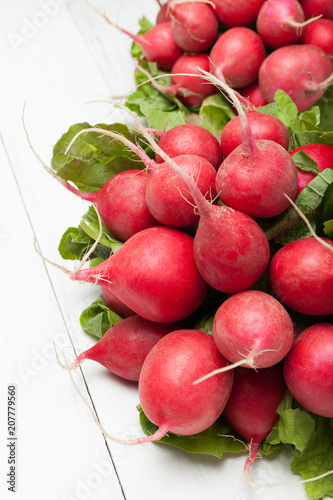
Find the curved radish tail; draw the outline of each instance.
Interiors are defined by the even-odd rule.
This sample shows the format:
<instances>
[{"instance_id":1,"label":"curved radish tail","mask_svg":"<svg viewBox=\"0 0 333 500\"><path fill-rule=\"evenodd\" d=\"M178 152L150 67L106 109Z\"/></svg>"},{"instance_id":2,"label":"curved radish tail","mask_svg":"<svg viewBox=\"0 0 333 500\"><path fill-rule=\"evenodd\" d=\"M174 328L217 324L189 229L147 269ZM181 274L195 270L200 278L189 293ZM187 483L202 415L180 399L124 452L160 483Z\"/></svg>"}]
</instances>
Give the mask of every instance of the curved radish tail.
<instances>
[{"instance_id":1,"label":"curved radish tail","mask_svg":"<svg viewBox=\"0 0 333 500\"><path fill-rule=\"evenodd\" d=\"M113 26L128 36L135 42L140 45L142 45L142 43L146 43L146 44L150 43L145 40L139 35L135 35L113 22L107 17L105 13L102 12L92 5L88 0L84 0L85 3L96 13L102 17L103 17L106 22L112 26Z\"/></svg>"},{"instance_id":2,"label":"curved radish tail","mask_svg":"<svg viewBox=\"0 0 333 500\"><path fill-rule=\"evenodd\" d=\"M254 443L252 440L249 446L249 455L247 459L246 460L244 467L244 473L246 480L246 481L249 485L248 481L250 481L250 469L256 459L259 455L258 452L260 445L260 443Z\"/></svg>"},{"instance_id":3,"label":"curved radish tail","mask_svg":"<svg viewBox=\"0 0 333 500\"><path fill-rule=\"evenodd\" d=\"M297 36L301 36L303 31L303 28L314 21L322 17L322 14L315 17L309 19L301 23L300 23L296 21L292 18L287 18L285 24L291 27L296 28L296 34Z\"/></svg>"},{"instance_id":4,"label":"curved radish tail","mask_svg":"<svg viewBox=\"0 0 333 500\"><path fill-rule=\"evenodd\" d=\"M311 81L307 81L306 80L305 85L310 92L315 92L325 90L332 84L333 84L333 72L327 79L320 83L316 83Z\"/></svg>"},{"instance_id":5,"label":"curved radish tail","mask_svg":"<svg viewBox=\"0 0 333 500\"><path fill-rule=\"evenodd\" d=\"M251 129L244 110L236 93L232 88L228 86L225 80L221 71L219 71L219 78L210 73L204 70L200 69L199 70L204 76L206 80L213 84L221 91L225 94L227 99L233 104L236 109L239 116L243 148L244 155L251 156L256 152L257 148Z\"/></svg>"},{"instance_id":6,"label":"curved radish tail","mask_svg":"<svg viewBox=\"0 0 333 500\"><path fill-rule=\"evenodd\" d=\"M302 484L316 481L324 478L332 474L333 474L333 470L328 471L324 473L314 477L305 479L304 480L294 481L283 483L275 483L269 484L259 483L254 481L250 478L250 474L248 469L245 473L245 466L244 469L244 473L246 481L246 482L249 486L262 487L270 488L280 486L285 486ZM250 466L252 465L251 463Z\"/></svg>"},{"instance_id":7,"label":"curved radish tail","mask_svg":"<svg viewBox=\"0 0 333 500\"><path fill-rule=\"evenodd\" d=\"M109 439L114 442L125 445L133 445L144 444L149 442L156 441L160 439L166 435L170 428L170 425L165 424L160 426L156 431L156 432L148 436L131 439L123 439L117 438L108 433L104 428L98 419L97 415L93 409L86 400L83 395L78 388L75 382L72 374L69 369L69 374L74 387L76 391L87 407L90 412L95 423L101 431L105 437Z\"/></svg>"}]
</instances>

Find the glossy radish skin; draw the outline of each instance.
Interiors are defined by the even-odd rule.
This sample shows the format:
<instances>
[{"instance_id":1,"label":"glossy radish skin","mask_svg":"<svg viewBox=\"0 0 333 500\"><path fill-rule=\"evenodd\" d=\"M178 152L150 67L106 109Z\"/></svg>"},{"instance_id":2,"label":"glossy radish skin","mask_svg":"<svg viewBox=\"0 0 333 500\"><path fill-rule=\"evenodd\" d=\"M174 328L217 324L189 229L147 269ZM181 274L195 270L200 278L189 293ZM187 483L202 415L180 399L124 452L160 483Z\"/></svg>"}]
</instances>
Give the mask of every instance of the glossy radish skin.
<instances>
[{"instance_id":1,"label":"glossy radish skin","mask_svg":"<svg viewBox=\"0 0 333 500\"><path fill-rule=\"evenodd\" d=\"M333 5L332 0L300 0L300 3L307 19L320 15L324 18L333 20Z\"/></svg>"},{"instance_id":2,"label":"glossy radish skin","mask_svg":"<svg viewBox=\"0 0 333 500\"><path fill-rule=\"evenodd\" d=\"M325 19L318 19L310 24L304 28L302 36L300 40L300 44L309 44L314 45L319 47L329 56L333 59L333 20Z\"/></svg>"},{"instance_id":3,"label":"glossy radish skin","mask_svg":"<svg viewBox=\"0 0 333 500\"><path fill-rule=\"evenodd\" d=\"M115 294L109 289L107 285L103 285L101 286L102 294L103 298L107 306L114 312L123 318L127 318L127 317L135 315L134 311L133 311L122 302L121 302Z\"/></svg>"},{"instance_id":4,"label":"glossy radish skin","mask_svg":"<svg viewBox=\"0 0 333 500\"><path fill-rule=\"evenodd\" d=\"M95 202L96 207L106 227L118 238L125 241L138 232L144 229L155 226L159 224L150 213L145 199L146 189L149 178L146 172L141 170L126 170L113 177L96 193Z\"/></svg>"},{"instance_id":5,"label":"glossy radish skin","mask_svg":"<svg viewBox=\"0 0 333 500\"><path fill-rule=\"evenodd\" d=\"M150 351L160 339L170 332L175 330L180 325L173 323L169 323L165 324L152 322L137 315L133 315L113 325L94 346L80 354L75 361L73 367L79 366L83 360L88 359L98 362L114 374L128 380L138 381L143 363Z\"/></svg>"},{"instance_id":6,"label":"glossy radish skin","mask_svg":"<svg viewBox=\"0 0 333 500\"><path fill-rule=\"evenodd\" d=\"M164 162L159 165L156 169L150 170L150 177L147 185L146 196L147 205L153 217L163 224L173 227L189 227L199 221L199 216L195 208L195 203L189 191L185 182L180 176L176 175L174 171L168 164ZM191 155L175 156L176 163L193 179L200 191L208 201L213 200L216 196L215 187L216 171L212 165L202 157Z\"/></svg>"},{"instance_id":7,"label":"glossy radish skin","mask_svg":"<svg viewBox=\"0 0 333 500\"><path fill-rule=\"evenodd\" d=\"M213 2L216 6L216 14L223 25L229 27L249 26L254 23L261 7L265 0L213 0Z\"/></svg>"},{"instance_id":8,"label":"glossy radish skin","mask_svg":"<svg viewBox=\"0 0 333 500\"><path fill-rule=\"evenodd\" d=\"M201 53L195 54L185 54L178 59L173 66L171 72L171 85L170 89L175 89L175 93L181 102L188 106L195 106L200 105L205 98L218 92L215 86L204 81L196 76L192 77L188 75L200 75L199 68L209 71L209 54ZM184 92L185 88L188 92ZM166 90L168 94L170 92Z\"/></svg>"},{"instance_id":9,"label":"glossy radish skin","mask_svg":"<svg viewBox=\"0 0 333 500\"><path fill-rule=\"evenodd\" d=\"M284 375L287 386L294 397L300 404L313 413L329 418L333 418L333 323L320 323L307 328L298 337L286 358L284 368Z\"/></svg>"},{"instance_id":10,"label":"glossy radish skin","mask_svg":"<svg viewBox=\"0 0 333 500\"><path fill-rule=\"evenodd\" d=\"M288 150L289 142L289 137L287 129L281 120L271 115L254 111L249 111L246 115L248 122L255 140L260 139L266 139L280 144L284 149ZM238 146L242 143L242 139L240 123L240 118L237 116L229 121L222 130L221 139L221 145L223 156L226 157Z\"/></svg>"},{"instance_id":11,"label":"glossy radish skin","mask_svg":"<svg viewBox=\"0 0 333 500\"><path fill-rule=\"evenodd\" d=\"M195 238L194 251L195 261L200 273L208 284L217 290L228 293L233 293L245 290L251 286L261 277L268 265L269 259L269 245L264 232L254 220L240 211L221 206L209 205L206 209L200 208L201 216Z\"/></svg>"},{"instance_id":12,"label":"glossy radish skin","mask_svg":"<svg viewBox=\"0 0 333 500\"><path fill-rule=\"evenodd\" d=\"M213 74L219 78L221 72L230 87L238 89L246 86L257 80L259 69L265 58L265 47L259 35L250 29L245 27L235 27L228 30L222 34L212 48L210 55L210 69Z\"/></svg>"},{"instance_id":13,"label":"glossy radish skin","mask_svg":"<svg viewBox=\"0 0 333 500\"><path fill-rule=\"evenodd\" d=\"M211 6L206 3L196 2L187 2L181 3L170 1L168 4L170 13L172 34L177 45L185 51L192 52L199 52L207 50L213 45L217 38L219 25L218 20Z\"/></svg>"},{"instance_id":14,"label":"glossy radish skin","mask_svg":"<svg viewBox=\"0 0 333 500\"><path fill-rule=\"evenodd\" d=\"M294 338L294 331L291 319L285 308L275 298L268 294L257 290L246 290L232 296L222 303L215 315L213 326L213 337L218 349L227 360L234 363L247 359L254 364L249 366L257 368L265 368L276 364L283 359L290 349Z\"/></svg>"},{"instance_id":15,"label":"glossy radish skin","mask_svg":"<svg viewBox=\"0 0 333 500\"><path fill-rule=\"evenodd\" d=\"M297 0L266 0L260 10L257 19L256 28L263 41L270 47L275 49L287 45L295 44L301 38L301 32L299 27L293 25L293 23L304 23L305 19L304 13L300 4Z\"/></svg>"},{"instance_id":16,"label":"glossy radish skin","mask_svg":"<svg viewBox=\"0 0 333 500\"><path fill-rule=\"evenodd\" d=\"M249 85L238 90L239 94L240 94L247 99L256 107L264 106L268 103L267 102L263 96L261 91L257 79L256 81Z\"/></svg>"},{"instance_id":17,"label":"glossy radish skin","mask_svg":"<svg viewBox=\"0 0 333 500\"><path fill-rule=\"evenodd\" d=\"M333 314L333 252L326 248L313 237L299 239L286 245L277 251L272 260L269 269L269 278L271 286L278 299L286 306L302 314L318 316ZM333 247L333 242L327 239L322 238L327 244Z\"/></svg>"},{"instance_id":18,"label":"glossy radish skin","mask_svg":"<svg viewBox=\"0 0 333 500\"><path fill-rule=\"evenodd\" d=\"M311 45L290 45L278 49L274 51L268 56L260 67L259 76L259 84L263 95L269 103L274 102L274 98L275 94L278 89L284 90L292 99L295 103L299 111L303 111L309 108L316 103L318 99L322 96L331 82L330 78L332 74L332 65L330 59L324 51L318 47Z\"/></svg>"},{"instance_id":19,"label":"glossy radish skin","mask_svg":"<svg viewBox=\"0 0 333 500\"><path fill-rule=\"evenodd\" d=\"M191 124L185 124L183 125L179 125L168 130L160 139L158 145L172 158L181 155L196 155L204 158L213 165L216 170L218 169L222 162L222 154L221 147L217 139L212 133L200 126ZM157 153L155 156L155 160L158 164L163 162L162 158Z\"/></svg>"},{"instance_id":20,"label":"glossy radish skin","mask_svg":"<svg viewBox=\"0 0 333 500\"><path fill-rule=\"evenodd\" d=\"M125 242L117 252L108 259L97 266L76 272L71 275L71 279L108 285L110 289L124 303L131 309L141 316L149 320L163 323L177 321L185 318L195 311L206 295L207 287L196 267L193 254L193 238L179 230L160 226L141 231Z\"/></svg>"},{"instance_id":21,"label":"glossy radish skin","mask_svg":"<svg viewBox=\"0 0 333 500\"><path fill-rule=\"evenodd\" d=\"M318 165L319 172L321 172L327 168L333 169L333 145L323 144L310 144L299 147L288 153L292 156L296 153L301 150L303 151L315 161ZM297 190L296 197L300 192L312 179L313 179L318 175L313 172L307 171L297 168L298 181L297 186Z\"/></svg>"},{"instance_id":22,"label":"glossy radish skin","mask_svg":"<svg viewBox=\"0 0 333 500\"><path fill-rule=\"evenodd\" d=\"M269 140L256 140L254 152L247 155L242 144L232 151L223 162L217 174L216 181L216 190L219 195L220 200L228 206L241 211L252 217L267 218L278 215L288 208L289 202L283 193L286 193L292 200L296 197L297 181L297 171L296 166L287 152L281 145Z\"/></svg>"},{"instance_id":23,"label":"glossy radish skin","mask_svg":"<svg viewBox=\"0 0 333 500\"><path fill-rule=\"evenodd\" d=\"M234 370L234 382L232 391L223 413L223 415L232 428L247 440L250 445L249 457L246 462L245 467L246 473L256 458L257 453L260 443L268 436L279 417L277 410L278 405L283 399L286 388L283 376L282 366L279 364L269 368L265 368L257 371L239 367Z\"/></svg>"},{"instance_id":24,"label":"glossy radish skin","mask_svg":"<svg viewBox=\"0 0 333 500\"><path fill-rule=\"evenodd\" d=\"M148 355L143 365L139 381L139 398L144 412L155 425L166 428L171 432L183 435L191 435L203 431L215 422L223 410L231 392L233 377L232 372L228 371L197 385L192 384L200 376L210 370L226 366L227 362L216 348L212 337L204 332L193 330L181 330L170 333L158 342Z\"/></svg>"}]
</instances>

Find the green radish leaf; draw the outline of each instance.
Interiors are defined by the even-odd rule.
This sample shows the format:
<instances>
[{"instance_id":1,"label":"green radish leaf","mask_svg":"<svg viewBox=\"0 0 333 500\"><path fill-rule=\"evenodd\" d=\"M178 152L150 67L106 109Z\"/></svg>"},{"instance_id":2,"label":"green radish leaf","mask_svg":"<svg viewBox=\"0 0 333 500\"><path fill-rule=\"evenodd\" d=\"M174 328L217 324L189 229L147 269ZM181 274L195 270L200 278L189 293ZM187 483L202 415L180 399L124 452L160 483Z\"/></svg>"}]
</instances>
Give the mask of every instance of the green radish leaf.
<instances>
[{"instance_id":1,"label":"green radish leaf","mask_svg":"<svg viewBox=\"0 0 333 500\"><path fill-rule=\"evenodd\" d=\"M295 104L292 100L285 92L278 89L274 97L274 102L257 108L257 111L268 114L272 115L278 118L283 122L286 127L294 122L298 119L298 112L297 108Z\"/></svg>"},{"instance_id":2,"label":"green radish leaf","mask_svg":"<svg viewBox=\"0 0 333 500\"><path fill-rule=\"evenodd\" d=\"M319 128L320 122L321 114L319 106L316 105L311 108L299 114L299 120L310 123L315 126Z\"/></svg>"},{"instance_id":3,"label":"green radish leaf","mask_svg":"<svg viewBox=\"0 0 333 500\"><path fill-rule=\"evenodd\" d=\"M302 237L306 237L311 235L305 223L300 217L291 205L282 215L277 217L273 223L265 231L267 238L283 245L296 240ZM319 174L300 192L294 202L302 212L308 219L313 226L315 225L314 220L316 210L320 205L323 199L328 186L333 183L333 170L328 168Z\"/></svg>"},{"instance_id":4,"label":"green radish leaf","mask_svg":"<svg viewBox=\"0 0 333 500\"><path fill-rule=\"evenodd\" d=\"M333 239L333 219L330 220L325 222L324 223L324 231L325 235L332 239Z\"/></svg>"},{"instance_id":5,"label":"green radish leaf","mask_svg":"<svg viewBox=\"0 0 333 500\"><path fill-rule=\"evenodd\" d=\"M213 325L215 314L213 314L213 315L210 313L202 317L194 326L193 329L202 331L207 333L211 335L213 335Z\"/></svg>"},{"instance_id":6,"label":"green radish leaf","mask_svg":"<svg viewBox=\"0 0 333 500\"><path fill-rule=\"evenodd\" d=\"M120 316L108 308L104 300L102 294L87 308L81 313L80 319L80 323L82 327L86 332L95 337L99 339L104 335L109 328L123 319Z\"/></svg>"},{"instance_id":7,"label":"green radish leaf","mask_svg":"<svg viewBox=\"0 0 333 500\"><path fill-rule=\"evenodd\" d=\"M228 121L236 116L232 109L232 107L230 103L221 93L217 93L204 99L200 108L199 115L201 119L200 125L209 131L214 134L218 130L222 130Z\"/></svg>"},{"instance_id":8,"label":"green radish leaf","mask_svg":"<svg viewBox=\"0 0 333 500\"><path fill-rule=\"evenodd\" d=\"M326 90L326 91L323 97L316 103L320 110L320 123L319 125L323 131L333 131L333 85Z\"/></svg>"},{"instance_id":9,"label":"green radish leaf","mask_svg":"<svg viewBox=\"0 0 333 500\"><path fill-rule=\"evenodd\" d=\"M147 18L143 16L139 21L140 29L138 33L139 35L143 35L144 34L152 28L153 28L153 26ZM132 43L131 52L132 56L136 59L140 59L143 55L142 50L140 45L135 42Z\"/></svg>"},{"instance_id":10,"label":"green radish leaf","mask_svg":"<svg viewBox=\"0 0 333 500\"><path fill-rule=\"evenodd\" d=\"M127 146L123 145L120 141L116 141L107 136L103 136L93 132L81 135L72 146L67 155L65 152L70 142L76 134L83 129L92 127L86 122L73 125L69 129L58 141L54 147L51 165L57 174L63 179L74 182L79 189L88 192L93 192L97 191L112 177L116 174L125 170L134 169L145 169L144 165L138 158L136 154L129 150ZM129 129L126 125L120 124L107 125L103 124L97 124L96 127L121 134L128 139L135 142L137 138L136 134L131 134Z\"/></svg>"},{"instance_id":11,"label":"green radish leaf","mask_svg":"<svg viewBox=\"0 0 333 500\"><path fill-rule=\"evenodd\" d=\"M292 158L295 163L297 167L305 171L309 171L314 173L317 174L319 173L318 164L308 155L302 150L300 150L292 156Z\"/></svg>"}]
</instances>

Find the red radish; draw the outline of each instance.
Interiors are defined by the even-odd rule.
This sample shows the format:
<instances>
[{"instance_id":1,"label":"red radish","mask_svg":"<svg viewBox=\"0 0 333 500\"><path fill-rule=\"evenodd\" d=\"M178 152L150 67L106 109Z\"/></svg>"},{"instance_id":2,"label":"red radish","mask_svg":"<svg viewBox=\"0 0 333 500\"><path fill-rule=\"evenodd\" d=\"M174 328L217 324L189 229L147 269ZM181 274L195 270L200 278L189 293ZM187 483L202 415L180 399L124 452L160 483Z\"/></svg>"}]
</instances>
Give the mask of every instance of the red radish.
<instances>
[{"instance_id":1,"label":"red radish","mask_svg":"<svg viewBox=\"0 0 333 500\"><path fill-rule=\"evenodd\" d=\"M303 44L309 44L317 46L321 48L328 55L333 59L333 20L325 19L319 19L304 28L302 38L301 36L300 43Z\"/></svg>"},{"instance_id":2,"label":"red radish","mask_svg":"<svg viewBox=\"0 0 333 500\"><path fill-rule=\"evenodd\" d=\"M126 318L135 314L131 309L121 302L115 294L109 289L107 285L102 285L101 287L104 300L107 306L114 312L123 318Z\"/></svg>"},{"instance_id":3,"label":"red radish","mask_svg":"<svg viewBox=\"0 0 333 500\"><path fill-rule=\"evenodd\" d=\"M109 179L99 191L92 193L86 193L78 190L69 184L65 185L68 189L82 199L94 203L98 211L105 226L118 238L125 241L138 232L149 227L155 226L159 224L149 211L146 201L146 189L149 178L145 171L132 169L124 171Z\"/></svg>"},{"instance_id":4,"label":"red radish","mask_svg":"<svg viewBox=\"0 0 333 500\"><path fill-rule=\"evenodd\" d=\"M318 316L333 314L333 242L327 239L321 238L319 239L329 247L324 246L313 237L308 237L297 240L286 245L277 251L272 260L269 269L269 278L272 289L280 301L286 306L302 314Z\"/></svg>"},{"instance_id":5,"label":"red radish","mask_svg":"<svg viewBox=\"0 0 333 500\"><path fill-rule=\"evenodd\" d=\"M313 18L313 17L321 15L325 18L333 20L333 5L332 0L300 0L301 5L307 19Z\"/></svg>"},{"instance_id":6,"label":"red radish","mask_svg":"<svg viewBox=\"0 0 333 500\"><path fill-rule=\"evenodd\" d=\"M238 93L249 100L255 107L266 106L267 102L264 98L261 91L257 79L256 81L249 85L240 89L239 89Z\"/></svg>"},{"instance_id":7,"label":"red radish","mask_svg":"<svg viewBox=\"0 0 333 500\"><path fill-rule=\"evenodd\" d=\"M178 89L176 93L179 99L187 106L195 106L200 105L205 98L218 92L215 86L201 80L201 78L195 77L190 78L192 74L196 75L200 75L198 68L201 68L209 72L209 55L202 53L197 54L186 54L177 59L172 68L171 75L171 89ZM186 89L187 93L183 91Z\"/></svg>"},{"instance_id":8,"label":"red radish","mask_svg":"<svg viewBox=\"0 0 333 500\"><path fill-rule=\"evenodd\" d=\"M92 360L98 362L109 370L114 374L128 380L138 381L142 366L148 354L154 346L162 337L178 328L180 325L173 323L156 323L143 318L137 315L133 315L113 325L94 346L80 354L75 361L66 367L68 369L75 369L86 359Z\"/></svg>"},{"instance_id":9,"label":"red radish","mask_svg":"<svg viewBox=\"0 0 333 500\"><path fill-rule=\"evenodd\" d=\"M217 349L211 336L204 332L193 330L181 330L170 333L157 343L147 356L142 369L139 381L139 397L143 410L148 418L163 431L163 436L168 431L183 435L191 435L201 432L213 424L220 415L229 397L232 388L233 376L230 372L225 373L216 378L206 382L200 386L193 386L193 381L208 370L224 367L228 364Z\"/></svg>"},{"instance_id":10,"label":"red radish","mask_svg":"<svg viewBox=\"0 0 333 500\"><path fill-rule=\"evenodd\" d=\"M124 303L131 309L141 316L152 321L165 323L181 320L193 313L199 306L206 295L207 287L196 267L193 254L193 239L188 234L176 229L159 226L141 231L125 242L116 253L97 266L71 273L71 279L80 281L93 282L107 286Z\"/></svg>"},{"instance_id":11,"label":"red radish","mask_svg":"<svg viewBox=\"0 0 333 500\"><path fill-rule=\"evenodd\" d=\"M170 13L168 10L168 6L166 2L165 4L161 5L157 16L156 23L156 24L160 24L166 22L170 22Z\"/></svg>"},{"instance_id":12,"label":"red radish","mask_svg":"<svg viewBox=\"0 0 333 500\"><path fill-rule=\"evenodd\" d=\"M260 9L265 0L213 0L213 2L216 6L216 14L222 24L228 27L250 26L256 19Z\"/></svg>"},{"instance_id":13,"label":"red radish","mask_svg":"<svg viewBox=\"0 0 333 500\"><path fill-rule=\"evenodd\" d=\"M294 338L294 330L290 316L280 302L267 293L255 290L246 290L232 296L222 303L215 315L213 327L213 337L218 349L227 360L233 363L243 364L246 368L265 368L275 365L284 358L292 346Z\"/></svg>"},{"instance_id":14,"label":"red radish","mask_svg":"<svg viewBox=\"0 0 333 500\"><path fill-rule=\"evenodd\" d=\"M275 142L281 145L284 149L288 150L289 142L289 137L287 129L281 120L271 115L254 111L249 111L246 115L252 133L255 140L264 139ZM240 117L239 116L230 120L223 129L221 136L221 146L224 157L226 157L238 146L242 144L241 123Z\"/></svg>"},{"instance_id":15,"label":"red radish","mask_svg":"<svg viewBox=\"0 0 333 500\"><path fill-rule=\"evenodd\" d=\"M303 151L315 161L318 165L319 172L321 172L327 168L333 169L333 145L323 144L310 144L298 147L289 153L292 157L296 153L301 150ZM307 171L297 168L298 181L296 197L300 192L311 180L318 175L313 172Z\"/></svg>"},{"instance_id":16,"label":"red radish","mask_svg":"<svg viewBox=\"0 0 333 500\"><path fill-rule=\"evenodd\" d=\"M174 172L167 163L161 163L158 168L152 171L146 192L146 197L147 205L151 213L160 223L174 227L187 227L199 222L199 216L196 212L193 198L189 192L185 181L174 173ZM178 166L181 168L189 175L200 191L209 200L213 200L216 196L215 188L216 170L208 161L201 157L187 154L182 156L175 157Z\"/></svg>"},{"instance_id":17,"label":"red radish","mask_svg":"<svg viewBox=\"0 0 333 500\"><path fill-rule=\"evenodd\" d=\"M221 201L228 206L241 211L253 217L259 217L263 218L272 217L281 213L290 205L285 195L294 200L297 187L297 171L296 166L287 152L281 145L269 140L255 140L252 133L247 117L235 93L222 79L218 80L211 75L205 73L207 79L213 82L228 95L238 112L242 139L242 144L232 151L223 162L217 174L216 181L216 190Z\"/></svg>"},{"instance_id":18,"label":"red radish","mask_svg":"<svg viewBox=\"0 0 333 500\"><path fill-rule=\"evenodd\" d=\"M321 48L311 45L290 45L278 49L274 51L266 58L261 67L259 73L259 83L261 91L265 98L269 103L274 101L275 92L279 89L284 90L292 99L295 103L299 111L303 111L313 106L324 93L333 80L332 71L332 65L330 59L327 55Z\"/></svg>"},{"instance_id":19,"label":"red radish","mask_svg":"<svg viewBox=\"0 0 333 500\"><path fill-rule=\"evenodd\" d=\"M210 55L210 68L212 73L219 78L222 73L228 84L234 88L242 88L257 80L259 69L265 58L265 47L259 35L250 29L243 27L236 27L228 30L222 34L212 48Z\"/></svg>"},{"instance_id":20,"label":"red radish","mask_svg":"<svg viewBox=\"0 0 333 500\"><path fill-rule=\"evenodd\" d=\"M305 16L300 3L296 0L266 0L260 10L257 19L256 28L263 41L270 47L275 49L287 45L295 44L300 38L302 34L302 30L309 21L305 22Z\"/></svg>"},{"instance_id":21,"label":"red radish","mask_svg":"<svg viewBox=\"0 0 333 500\"><path fill-rule=\"evenodd\" d=\"M142 35L135 35L113 22L104 14L97 9L93 7L91 8L105 19L107 23L113 26L131 38L136 43L140 46L145 59L150 62L156 62L159 68L166 70L170 70L175 62L183 53L182 49L176 44L172 34L170 22L165 22L158 24Z\"/></svg>"},{"instance_id":22,"label":"red radish","mask_svg":"<svg viewBox=\"0 0 333 500\"><path fill-rule=\"evenodd\" d=\"M289 390L297 401L308 410L316 414L329 418L333 417L333 323L319 323L311 326L304 330L298 337L286 358L284 368L284 377Z\"/></svg>"},{"instance_id":23,"label":"red radish","mask_svg":"<svg viewBox=\"0 0 333 500\"><path fill-rule=\"evenodd\" d=\"M141 67L138 69L149 77L149 82L159 91L172 95L177 96L179 100L187 106L199 106L205 98L218 92L215 86L202 80L199 68L209 71L209 55L202 53L196 54L185 54L178 58L173 67L171 73L171 85L162 85L157 82L157 77L153 78L149 72Z\"/></svg>"},{"instance_id":24,"label":"red radish","mask_svg":"<svg viewBox=\"0 0 333 500\"><path fill-rule=\"evenodd\" d=\"M208 3L213 2L192 2L185 0L170 0L168 4L170 14L172 34L177 45L185 51L195 52L199 52L207 50L213 45L217 38L219 25L218 20L212 8Z\"/></svg>"},{"instance_id":25,"label":"red radish","mask_svg":"<svg viewBox=\"0 0 333 500\"><path fill-rule=\"evenodd\" d=\"M245 463L244 472L247 477L249 474L249 470L256 458L260 443L268 436L279 417L276 410L283 398L286 388L283 376L282 366L280 364L274 366L256 371L243 368L236 368L234 372L234 382L232 391L223 413L223 415L231 427L248 441L250 447L249 452L249 456Z\"/></svg>"},{"instance_id":26,"label":"red radish","mask_svg":"<svg viewBox=\"0 0 333 500\"><path fill-rule=\"evenodd\" d=\"M189 124L185 124L176 126L168 130L160 139L158 145L166 154L172 158L181 155L196 155L204 158L213 165L213 167L217 170L222 162L222 153L220 144L213 134L199 125ZM159 164L164 161L157 153L154 160Z\"/></svg>"}]
</instances>

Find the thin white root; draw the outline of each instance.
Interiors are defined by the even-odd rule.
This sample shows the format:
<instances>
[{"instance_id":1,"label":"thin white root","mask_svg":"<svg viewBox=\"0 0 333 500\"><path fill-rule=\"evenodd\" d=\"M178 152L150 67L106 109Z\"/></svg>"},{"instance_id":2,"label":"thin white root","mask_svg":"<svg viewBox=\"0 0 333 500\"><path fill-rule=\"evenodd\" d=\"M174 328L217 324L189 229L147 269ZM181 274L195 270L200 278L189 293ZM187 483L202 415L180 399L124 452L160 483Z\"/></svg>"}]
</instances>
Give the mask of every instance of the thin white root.
<instances>
[{"instance_id":1,"label":"thin white root","mask_svg":"<svg viewBox=\"0 0 333 500\"><path fill-rule=\"evenodd\" d=\"M315 232L309 221L306 217L289 196L285 193L284 194L285 196L293 207L297 213L303 220L306 224L312 236L322 245L326 248L328 248L333 254L333 246L327 243L320 238Z\"/></svg>"},{"instance_id":2,"label":"thin white root","mask_svg":"<svg viewBox=\"0 0 333 500\"><path fill-rule=\"evenodd\" d=\"M206 380L211 377L216 375L233 369L239 366L246 365L250 365L248 366L253 367L253 360L245 359L244 359L232 364L231 364L219 369L214 370L211 372L198 379L193 382L193 386Z\"/></svg>"},{"instance_id":3,"label":"thin white root","mask_svg":"<svg viewBox=\"0 0 333 500\"><path fill-rule=\"evenodd\" d=\"M272 488L270 487L285 486L294 485L312 482L319 480L332 474L333 474L333 470L332 470L315 477L309 478L304 480L294 481L283 483L278 483L268 484L258 483L252 480L249 473L245 474L246 482L249 486L261 487Z\"/></svg>"},{"instance_id":4,"label":"thin white root","mask_svg":"<svg viewBox=\"0 0 333 500\"><path fill-rule=\"evenodd\" d=\"M99 233L97 238L94 243L89 250L84 256L82 260L79 264L74 270L73 273L75 273L79 272L92 254L96 248L102 236L103 232L102 220L96 207L94 207L95 210L98 218L99 224Z\"/></svg>"},{"instance_id":5,"label":"thin white root","mask_svg":"<svg viewBox=\"0 0 333 500\"><path fill-rule=\"evenodd\" d=\"M303 28L314 21L320 19L322 16L322 14L315 17L311 18L307 20L302 23L300 23L296 21L292 18L291 17L287 18L286 23L289 26L296 28L296 32L297 36L301 36L302 34Z\"/></svg>"},{"instance_id":6,"label":"thin white root","mask_svg":"<svg viewBox=\"0 0 333 500\"><path fill-rule=\"evenodd\" d=\"M61 266L51 261L47 258L43 256L43 255L37 247L37 242L35 237L34 240L34 246L35 250L42 259L50 264L55 267L61 270L67 274L70 275L72 272L63 266Z\"/></svg>"},{"instance_id":7,"label":"thin white root","mask_svg":"<svg viewBox=\"0 0 333 500\"><path fill-rule=\"evenodd\" d=\"M71 363L69 363L63 351L64 360L65 358L65 363L62 363L60 360L56 345L54 339L53 342L56 358L58 365L63 369L67 370L71 370L76 368L81 365L81 363L85 360L83 359L78 363L77 364L75 360Z\"/></svg>"}]
</instances>

